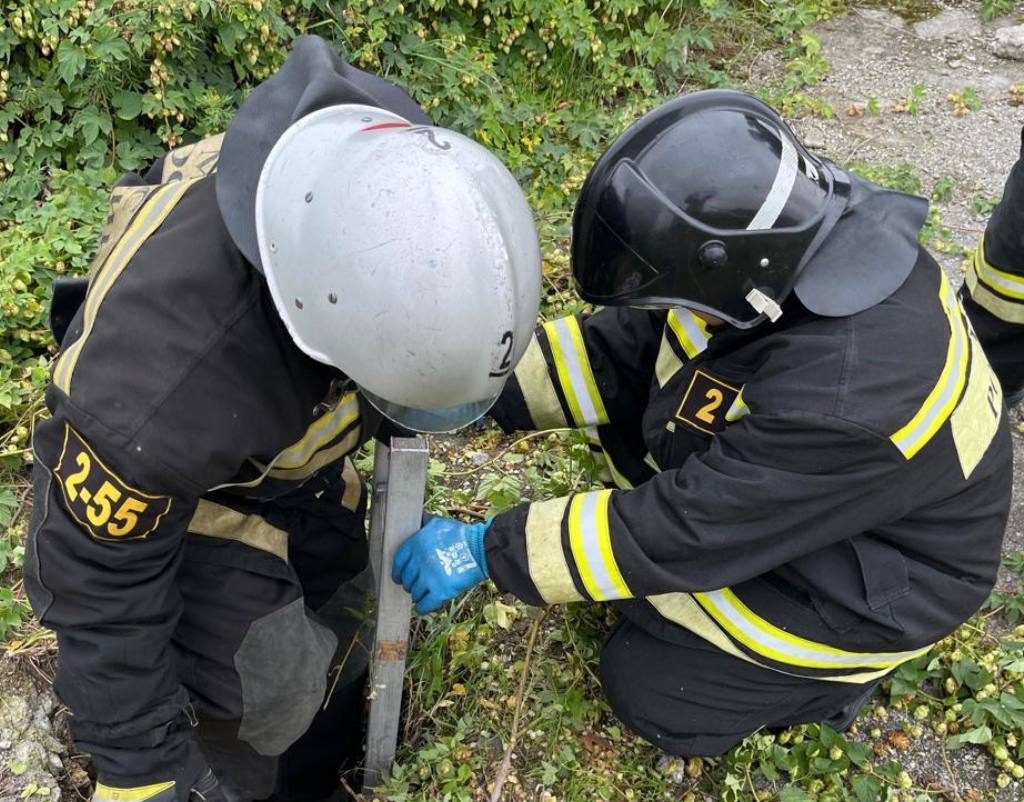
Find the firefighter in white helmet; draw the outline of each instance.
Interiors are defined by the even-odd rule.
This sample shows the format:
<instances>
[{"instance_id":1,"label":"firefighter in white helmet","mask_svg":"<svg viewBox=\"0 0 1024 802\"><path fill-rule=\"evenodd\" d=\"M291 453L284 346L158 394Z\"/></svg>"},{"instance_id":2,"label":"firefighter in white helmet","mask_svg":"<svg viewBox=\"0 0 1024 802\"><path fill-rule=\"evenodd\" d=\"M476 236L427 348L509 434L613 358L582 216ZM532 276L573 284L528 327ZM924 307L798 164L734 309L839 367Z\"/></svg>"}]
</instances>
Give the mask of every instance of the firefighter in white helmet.
<instances>
[{"instance_id":1,"label":"firefighter in white helmet","mask_svg":"<svg viewBox=\"0 0 1024 802\"><path fill-rule=\"evenodd\" d=\"M516 181L493 155L460 134L435 127L404 91L341 62L321 39L300 39L282 70L252 93L225 134L171 151L142 176L128 175L120 182L88 285L62 284L55 289L52 324L61 347L46 398L52 416L35 430L35 514L27 546L26 587L40 620L58 633L61 661L55 688L74 714L72 730L80 749L91 754L99 777L94 799L151 802L325 798L337 789L338 768L358 758L367 652L365 494L349 456L389 421L417 431L451 431L485 414L530 341L539 302L540 260L531 214Z\"/></svg>"}]
</instances>

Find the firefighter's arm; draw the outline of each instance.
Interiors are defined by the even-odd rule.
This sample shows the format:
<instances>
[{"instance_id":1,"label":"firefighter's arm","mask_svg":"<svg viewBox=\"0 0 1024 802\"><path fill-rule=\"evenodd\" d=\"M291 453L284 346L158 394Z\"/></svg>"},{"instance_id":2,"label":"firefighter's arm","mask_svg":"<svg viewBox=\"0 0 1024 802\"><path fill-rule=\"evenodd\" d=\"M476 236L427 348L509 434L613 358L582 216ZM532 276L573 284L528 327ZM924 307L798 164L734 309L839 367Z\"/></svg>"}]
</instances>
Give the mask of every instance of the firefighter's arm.
<instances>
[{"instance_id":1,"label":"firefighter's arm","mask_svg":"<svg viewBox=\"0 0 1024 802\"><path fill-rule=\"evenodd\" d=\"M544 323L538 327L528 348L490 414L505 431L577 428L619 421L638 415L644 407L655 366L666 314L630 308L607 308L589 316L571 316Z\"/></svg>"},{"instance_id":2,"label":"firefighter's arm","mask_svg":"<svg viewBox=\"0 0 1024 802\"><path fill-rule=\"evenodd\" d=\"M521 506L494 519L486 536L486 557L489 573L500 589L533 604L591 600L603 601L675 592L715 590L758 576L797 557L865 531L900 514L911 499L895 482L903 458L888 440L847 423L823 416L796 414L784 416L748 416L719 435L704 454L692 455L680 469L666 471L632 490L602 490Z\"/></svg>"},{"instance_id":3,"label":"firefighter's arm","mask_svg":"<svg viewBox=\"0 0 1024 802\"><path fill-rule=\"evenodd\" d=\"M116 439L97 436L101 425L85 418L77 425L60 416L38 424L34 437L34 515L27 546L24 582L33 606L42 623L57 632L61 661L56 690L74 714L72 729L79 747L91 754L99 775L98 797L126 789L160 798L186 800L192 787L202 782L207 771L191 732L195 719L173 666L170 641L182 607L175 580L187 527L197 499L160 483L152 463L131 453L134 448L114 446Z\"/></svg>"},{"instance_id":4,"label":"firefighter's arm","mask_svg":"<svg viewBox=\"0 0 1024 802\"><path fill-rule=\"evenodd\" d=\"M1008 402L1012 404L1024 393L1024 145L1021 158L1013 167L1005 184L1003 194L989 221L983 238L969 259L961 297L972 324L1001 383Z\"/></svg>"}]
</instances>

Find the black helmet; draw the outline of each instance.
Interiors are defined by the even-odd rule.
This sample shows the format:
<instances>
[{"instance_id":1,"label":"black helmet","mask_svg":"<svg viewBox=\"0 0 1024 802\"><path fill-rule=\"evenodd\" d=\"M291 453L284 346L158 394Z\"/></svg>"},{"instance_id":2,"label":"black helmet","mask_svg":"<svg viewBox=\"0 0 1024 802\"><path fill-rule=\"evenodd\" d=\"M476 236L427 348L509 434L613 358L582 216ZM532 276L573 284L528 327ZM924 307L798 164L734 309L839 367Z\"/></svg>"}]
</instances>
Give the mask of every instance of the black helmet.
<instances>
[{"instance_id":1,"label":"black helmet","mask_svg":"<svg viewBox=\"0 0 1024 802\"><path fill-rule=\"evenodd\" d=\"M750 328L767 317L778 318L779 306L793 289L799 274L844 210L850 186L844 173L809 153L778 114L760 100L735 90L709 90L680 97L647 114L622 134L596 163L585 182L574 214L572 265L580 296L597 304L668 307L687 306L713 314L740 328Z\"/></svg>"}]
</instances>

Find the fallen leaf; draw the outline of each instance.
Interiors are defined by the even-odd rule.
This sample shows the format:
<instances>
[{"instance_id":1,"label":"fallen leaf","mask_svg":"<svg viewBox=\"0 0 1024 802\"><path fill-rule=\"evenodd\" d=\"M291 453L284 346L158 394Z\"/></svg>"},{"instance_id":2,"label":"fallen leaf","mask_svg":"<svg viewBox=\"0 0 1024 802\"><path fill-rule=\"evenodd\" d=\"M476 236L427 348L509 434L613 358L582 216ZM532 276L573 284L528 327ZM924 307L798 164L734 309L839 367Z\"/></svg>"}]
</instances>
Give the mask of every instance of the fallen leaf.
<instances>
[{"instance_id":1,"label":"fallen leaf","mask_svg":"<svg viewBox=\"0 0 1024 802\"><path fill-rule=\"evenodd\" d=\"M901 730L890 733L887 739L890 746L899 751L905 751L909 749L911 744L909 736Z\"/></svg>"}]
</instances>

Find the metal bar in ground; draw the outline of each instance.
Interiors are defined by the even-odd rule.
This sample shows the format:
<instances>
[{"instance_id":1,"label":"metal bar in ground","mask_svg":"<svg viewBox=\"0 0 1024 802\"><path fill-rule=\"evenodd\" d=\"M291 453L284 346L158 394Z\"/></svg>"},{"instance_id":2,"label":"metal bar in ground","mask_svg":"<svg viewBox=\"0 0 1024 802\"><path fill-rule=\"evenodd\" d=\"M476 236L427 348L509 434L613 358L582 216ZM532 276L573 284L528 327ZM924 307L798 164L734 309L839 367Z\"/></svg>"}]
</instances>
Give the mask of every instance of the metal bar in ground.
<instances>
[{"instance_id":1,"label":"metal bar in ground","mask_svg":"<svg viewBox=\"0 0 1024 802\"><path fill-rule=\"evenodd\" d=\"M377 573L378 589L376 632L370 682L370 706L367 737L365 787L370 788L379 784L384 773L391 769L396 750L412 602L408 592L392 581L390 568L398 546L421 526L428 457L427 443L421 438L392 438L390 452L384 460L387 464L387 477L385 481L382 535ZM374 498L378 502L377 462L375 458Z\"/></svg>"}]
</instances>

